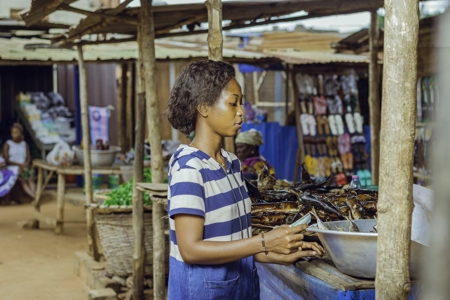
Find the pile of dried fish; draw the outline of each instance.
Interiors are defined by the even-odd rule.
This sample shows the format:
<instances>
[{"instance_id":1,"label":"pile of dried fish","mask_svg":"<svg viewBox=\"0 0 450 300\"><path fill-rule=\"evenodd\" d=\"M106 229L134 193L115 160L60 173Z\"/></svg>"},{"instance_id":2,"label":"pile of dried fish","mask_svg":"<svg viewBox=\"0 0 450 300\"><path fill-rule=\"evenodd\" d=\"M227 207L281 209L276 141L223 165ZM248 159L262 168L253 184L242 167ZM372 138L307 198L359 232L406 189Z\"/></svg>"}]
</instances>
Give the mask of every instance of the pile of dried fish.
<instances>
[{"instance_id":1,"label":"pile of dried fish","mask_svg":"<svg viewBox=\"0 0 450 300\"><path fill-rule=\"evenodd\" d=\"M267 229L286 224L291 224L309 212L313 211L312 215L315 219L319 218L324 222L342 220L373 219L377 213L377 204L378 194L376 191L361 189L351 189L347 187L334 187L330 185L331 181L331 177L319 183L316 184L303 166L301 177L302 182L300 184L292 185L285 181L277 180L268 174L268 170L263 170L259 175L257 181L246 181L246 183L252 203L252 227L267 228Z\"/></svg>"}]
</instances>

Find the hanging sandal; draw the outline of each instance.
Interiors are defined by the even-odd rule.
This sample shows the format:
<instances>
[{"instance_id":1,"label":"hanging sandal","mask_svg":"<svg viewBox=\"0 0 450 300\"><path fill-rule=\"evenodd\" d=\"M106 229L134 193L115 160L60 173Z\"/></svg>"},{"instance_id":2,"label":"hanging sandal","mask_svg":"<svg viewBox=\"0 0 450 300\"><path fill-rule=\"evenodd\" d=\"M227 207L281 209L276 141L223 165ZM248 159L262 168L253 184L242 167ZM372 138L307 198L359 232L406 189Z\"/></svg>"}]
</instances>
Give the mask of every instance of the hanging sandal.
<instances>
[{"instance_id":1,"label":"hanging sandal","mask_svg":"<svg viewBox=\"0 0 450 300\"><path fill-rule=\"evenodd\" d=\"M345 116L347 127L350 134L354 134L355 132L355 126L353 116L349 113L348 112Z\"/></svg>"},{"instance_id":2,"label":"hanging sandal","mask_svg":"<svg viewBox=\"0 0 450 300\"><path fill-rule=\"evenodd\" d=\"M316 136L316 123L315 119L313 115L309 114L308 116L307 114L307 120L306 122L309 128L309 132L311 136Z\"/></svg>"},{"instance_id":3,"label":"hanging sandal","mask_svg":"<svg viewBox=\"0 0 450 300\"><path fill-rule=\"evenodd\" d=\"M363 132L363 118L359 112L355 112L354 115L354 122L356 126L356 131L360 134L364 133Z\"/></svg>"},{"instance_id":4,"label":"hanging sandal","mask_svg":"<svg viewBox=\"0 0 450 300\"><path fill-rule=\"evenodd\" d=\"M320 178L324 178L326 175L326 169L324 157L320 157L317 159L318 163L318 175Z\"/></svg>"},{"instance_id":5,"label":"hanging sandal","mask_svg":"<svg viewBox=\"0 0 450 300\"><path fill-rule=\"evenodd\" d=\"M336 125L337 131L337 135L340 135L344 134L344 125L341 115L337 114L336 116L335 114Z\"/></svg>"},{"instance_id":6,"label":"hanging sandal","mask_svg":"<svg viewBox=\"0 0 450 300\"><path fill-rule=\"evenodd\" d=\"M337 135L337 133L336 120L334 115L330 115L328 116L329 126L330 130L332 135Z\"/></svg>"},{"instance_id":7,"label":"hanging sandal","mask_svg":"<svg viewBox=\"0 0 450 300\"><path fill-rule=\"evenodd\" d=\"M305 113L300 116L300 121L303 135L308 135L310 134L309 130L308 117L309 119L308 114L305 114Z\"/></svg>"},{"instance_id":8,"label":"hanging sandal","mask_svg":"<svg viewBox=\"0 0 450 300\"><path fill-rule=\"evenodd\" d=\"M316 158L315 157L311 157L311 161L310 166L311 167L310 174L311 174L315 177L318 177L319 173L318 175L318 162Z\"/></svg>"},{"instance_id":9,"label":"hanging sandal","mask_svg":"<svg viewBox=\"0 0 450 300\"><path fill-rule=\"evenodd\" d=\"M325 115L327 110L327 105L326 100L324 96L314 96L313 101L314 101L314 105L317 115Z\"/></svg>"}]
</instances>

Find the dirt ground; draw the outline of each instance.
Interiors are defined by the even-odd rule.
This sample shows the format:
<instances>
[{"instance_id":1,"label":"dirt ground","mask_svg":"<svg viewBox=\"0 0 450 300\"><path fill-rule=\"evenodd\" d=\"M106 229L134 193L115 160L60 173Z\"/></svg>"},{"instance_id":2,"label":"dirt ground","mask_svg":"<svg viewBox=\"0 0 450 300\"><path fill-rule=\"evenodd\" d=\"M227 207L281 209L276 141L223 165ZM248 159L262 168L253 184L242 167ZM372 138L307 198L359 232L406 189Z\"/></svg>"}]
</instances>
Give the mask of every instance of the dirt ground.
<instances>
[{"instance_id":1,"label":"dirt ground","mask_svg":"<svg viewBox=\"0 0 450 300\"><path fill-rule=\"evenodd\" d=\"M53 299L83 300L87 299L88 290L75 273L75 251L87 251L87 235L85 219L85 211L83 206L76 206L66 201L65 208L65 217L64 234L59 236L55 235L52 228L47 225L41 225L41 229L20 229L17 223L32 218L32 206L27 204L12 206L0 206L0 299L6 300ZM44 203L41 208L42 213L50 217L56 217L56 202L53 191L45 193Z\"/></svg>"}]
</instances>

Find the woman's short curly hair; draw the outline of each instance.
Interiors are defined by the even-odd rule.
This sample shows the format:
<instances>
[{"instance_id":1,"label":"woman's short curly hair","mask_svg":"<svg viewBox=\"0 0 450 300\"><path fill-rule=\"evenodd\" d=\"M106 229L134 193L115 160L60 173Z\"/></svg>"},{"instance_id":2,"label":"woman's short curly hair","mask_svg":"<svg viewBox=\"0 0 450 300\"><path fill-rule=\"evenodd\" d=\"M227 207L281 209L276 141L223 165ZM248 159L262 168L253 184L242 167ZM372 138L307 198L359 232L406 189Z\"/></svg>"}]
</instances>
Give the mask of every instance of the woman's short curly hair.
<instances>
[{"instance_id":1,"label":"woman's short curly hair","mask_svg":"<svg viewBox=\"0 0 450 300\"><path fill-rule=\"evenodd\" d=\"M195 130L197 114L197 109L200 105L205 104L211 106L217 102L223 90L231 79L235 77L235 71L232 65L221 61L205 60L190 63L182 70L177 79L171 91L166 112L166 115L171 125L185 134L188 135Z\"/></svg>"}]
</instances>

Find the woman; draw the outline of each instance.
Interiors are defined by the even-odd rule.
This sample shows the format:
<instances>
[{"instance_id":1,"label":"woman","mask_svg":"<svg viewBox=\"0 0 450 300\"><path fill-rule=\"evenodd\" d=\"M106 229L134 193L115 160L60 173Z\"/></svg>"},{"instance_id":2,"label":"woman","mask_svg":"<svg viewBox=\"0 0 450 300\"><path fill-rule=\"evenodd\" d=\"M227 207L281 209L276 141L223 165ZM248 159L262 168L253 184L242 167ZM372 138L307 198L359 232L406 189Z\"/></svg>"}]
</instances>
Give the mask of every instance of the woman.
<instances>
[{"instance_id":1,"label":"woman","mask_svg":"<svg viewBox=\"0 0 450 300\"><path fill-rule=\"evenodd\" d=\"M22 125L18 123L14 123L11 128L11 139L6 142L3 148L3 155L6 162L8 166L19 166L19 181L24 192L33 199L35 198L35 194L36 186L34 180L34 170L30 166L31 159L30 152L29 148L27 144L24 140L23 131Z\"/></svg>"},{"instance_id":2,"label":"woman","mask_svg":"<svg viewBox=\"0 0 450 300\"><path fill-rule=\"evenodd\" d=\"M15 184L18 176L18 167L16 166L7 166L5 161L1 154L0 156L0 202L3 204L15 203L14 202L13 200L12 203L10 197L9 199L9 194L11 190Z\"/></svg>"},{"instance_id":3,"label":"woman","mask_svg":"<svg viewBox=\"0 0 450 300\"><path fill-rule=\"evenodd\" d=\"M259 172L267 166L270 175L276 177L275 170L259 152L259 146L264 144L261 133L255 129L251 129L245 132L241 132L237 137L235 141L236 145L236 154L242 164L242 168L243 176L248 179L256 179Z\"/></svg>"},{"instance_id":4,"label":"woman","mask_svg":"<svg viewBox=\"0 0 450 300\"><path fill-rule=\"evenodd\" d=\"M241 88L235 79L234 68L227 63L207 60L191 63L180 73L171 92L166 114L172 126L188 136L195 129L195 136L190 145L181 145L169 161L169 206L171 250L168 295L168 299L259 299L259 281L254 261L289 265L304 256L315 256L323 254L323 250L318 244L304 242L301 232L306 226L293 227L283 226L261 235L252 237L251 222L251 204L243 180L240 163L236 156L220 148L224 137L234 136L241 127L243 117Z\"/></svg>"}]
</instances>

